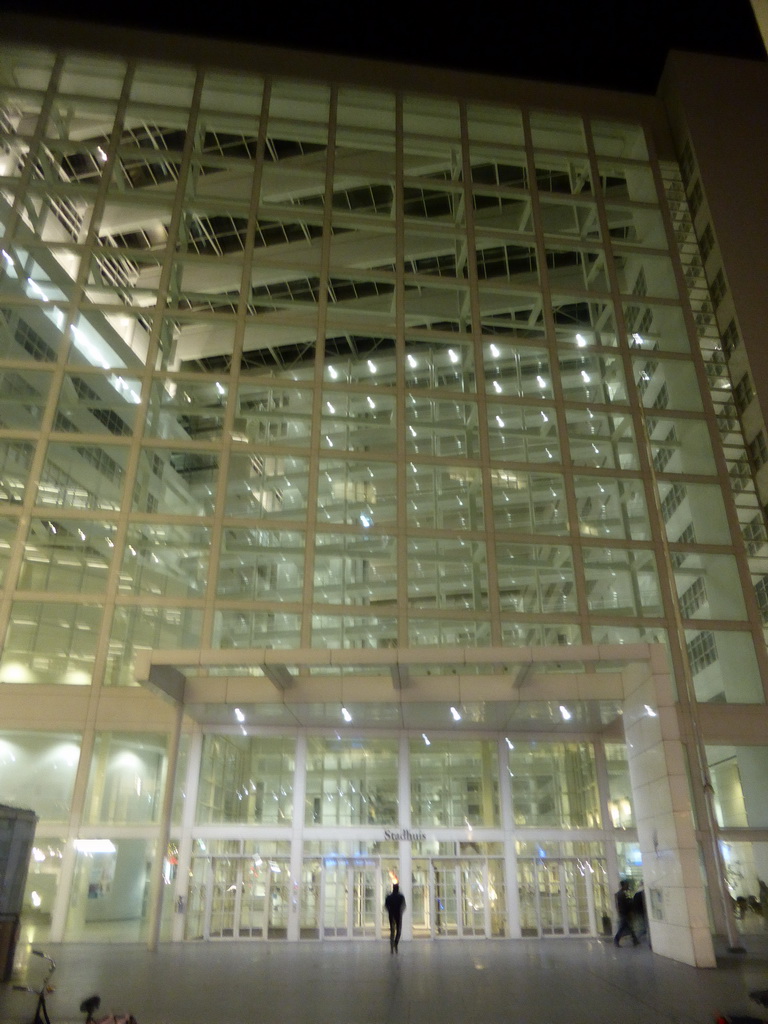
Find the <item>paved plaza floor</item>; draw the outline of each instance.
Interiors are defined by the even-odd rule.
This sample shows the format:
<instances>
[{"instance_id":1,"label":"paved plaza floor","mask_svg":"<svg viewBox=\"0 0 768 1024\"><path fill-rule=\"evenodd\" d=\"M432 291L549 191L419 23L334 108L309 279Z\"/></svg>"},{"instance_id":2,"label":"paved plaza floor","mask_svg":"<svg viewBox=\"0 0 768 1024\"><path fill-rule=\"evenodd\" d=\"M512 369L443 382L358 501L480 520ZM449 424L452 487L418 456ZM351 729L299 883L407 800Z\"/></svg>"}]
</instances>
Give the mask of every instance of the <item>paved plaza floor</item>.
<instances>
[{"instance_id":1,"label":"paved plaza floor","mask_svg":"<svg viewBox=\"0 0 768 1024\"><path fill-rule=\"evenodd\" d=\"M768 1018L747 996L751 990L768 988L768 935L750 936L745 953L733 954L723 950L716 969L695 969L655 955L646 946L615 948L611 942L594 939L414 941L401 943L399 954L391 955L388 942L247 943L243 942L164 944L153 954L137 944L52 945L47 951L56 961L55 990L48 999L52 1024L67 1024L84 1018L77 1013L80 1002L95 991L102 995L102 1012L132 1012L139 1024L413 1024L713 1024L720 1012ZM28 1024L33 1015L35 998L0 985L0 1023ZM15 979L39 977L42 962L22 948L17 956L18 969Z\"/></svg>"}]
</instances>

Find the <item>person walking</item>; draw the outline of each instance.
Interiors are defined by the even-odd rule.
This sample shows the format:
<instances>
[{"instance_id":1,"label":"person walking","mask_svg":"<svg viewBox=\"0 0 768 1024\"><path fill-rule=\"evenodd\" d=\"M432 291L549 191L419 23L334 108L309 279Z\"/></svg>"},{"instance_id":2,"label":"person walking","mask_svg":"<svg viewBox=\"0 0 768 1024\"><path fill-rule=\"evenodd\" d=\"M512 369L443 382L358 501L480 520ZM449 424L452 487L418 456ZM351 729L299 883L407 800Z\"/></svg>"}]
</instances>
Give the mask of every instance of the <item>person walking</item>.
<instances>
[{"instance_id":1,"label":"person walking","mask_svg":"<svg viewBox=\"0 0 768 1024\"><path fill-rule=\"evenodd\" d=\"M629 891L630 885L629 881L625 879L620 882L620 887L615 896L615 903L620 924L614 937L614 945L618 947L622 938L628 934L632 937L633 945L638 946L638 939L634 931L632 924L633 901Z\"/></svg>"},{"instance_id":2,"label":"person walking","mask_svg":"<svg viewBox=\"0 0 768 1024\"><path fill-rule=\"evenodd\" d=\"M389 916L390 936L390 945L391 953L397 953L401 934L403 913L406 907L406 903L405 898L399 889L399 883L393 883L392 892L388 894L385 900L385 909Z\"/></svg>"},{"instance_id":3,"label":"person walking","mask_svg":"<svg viewBox=\"0 0 768 1024\"><path fill-rule=\"evenodd\" d=\"M650 947L650 934L648 924L648 920L644 886L641 880L632 897L633 914L634 924L637 931L638 939L641 940L646 936Z\"/></svg>"}]
</instances>

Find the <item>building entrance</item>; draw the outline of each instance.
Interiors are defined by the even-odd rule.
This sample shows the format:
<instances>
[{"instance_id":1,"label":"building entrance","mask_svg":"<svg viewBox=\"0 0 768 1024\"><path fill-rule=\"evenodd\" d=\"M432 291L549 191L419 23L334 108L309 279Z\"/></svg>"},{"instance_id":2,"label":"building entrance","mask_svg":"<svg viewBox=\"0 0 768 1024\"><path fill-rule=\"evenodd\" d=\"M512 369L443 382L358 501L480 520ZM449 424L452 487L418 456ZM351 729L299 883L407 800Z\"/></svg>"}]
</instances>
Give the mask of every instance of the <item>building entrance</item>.
<instances>
[{"instance_id":1,"label":"building entrance","mask_svg":"<svg viewBox=\"0 0 768 1024\"><path fill-rule=\"evenodd\" d=\"M312 858L305 859L302 892L301 938L345 939L352 938L375 939L388 933L388 923L383 912L384 898L397 878L398 861L391 857L334 857Z\"/></svg>"},{"instance_id":2,"label":"building entrance","mask_svg":"<svg viewBox=\"0 0 768 1024\"><path fill-rule=\"evenodd\" d=\"M501 858L470 858L435 857L413 860L412 914L414 938L458 938L503 936L505 932L506 909L503 876L503 863Z\"/></svg>"},{"instance_id":3,"label":"building entrance","mask_svg":"<svg viewBox=\"0 0 768 1024\"><path fill-rule=\"evenodd\" d=\"M596 935L605 930L605 915L608 911L608 929L610 930L610 915L605 863L597 858L586 861L579 858L549 859L518 860L518 877L519 881L521 934L525 936L551 937L560 936Z\"/></svg>"},{"instance_id":4,"label":"building entrance","mask_svg":"<svg viewBox=\"0 0 768 1024\"><path fill-rule=\"evenodd\" d=\"M189 890L186 937L208 939L287 938L289 895L288 889L289 863L288 858L271 858L264 860L259 856L226 855L194 858Z\"/></svg>"}]
</instances>

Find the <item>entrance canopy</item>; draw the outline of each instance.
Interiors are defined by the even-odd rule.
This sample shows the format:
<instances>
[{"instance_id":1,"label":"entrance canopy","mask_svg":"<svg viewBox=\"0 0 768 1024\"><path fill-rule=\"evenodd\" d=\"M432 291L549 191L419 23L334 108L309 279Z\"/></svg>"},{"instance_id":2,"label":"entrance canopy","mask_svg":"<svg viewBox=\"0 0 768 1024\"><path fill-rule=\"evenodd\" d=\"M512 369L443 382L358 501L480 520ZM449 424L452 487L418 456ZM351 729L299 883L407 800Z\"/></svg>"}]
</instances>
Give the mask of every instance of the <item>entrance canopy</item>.
<instances>
[{"instance_id":1,"label":"entrance canopy","mask_svg":"<svg viewBox=\"0 0 768 1024\"><path fill-rule=\"evenodd\" d=\"M689 780L666 650L659 644L517 648L311 649L277 650L265 649L148 651L137 665L137 680L174 703L179 712L192 717L202 726L248 726L364 728L525 730L606 733L626 742L637 830L651 912L650 925L654 952L697 966L715 966L693 818Z\"/></svg>"},{"instance_id":2,"label":"entrance canopy","mask_svg":"<svg viewBox=\"0 0 768 1024\"><path fill-rule=\"evenodd\" d=\"M667 674L666 651L659 644L501 648L321 649L157 650L146 652L136 667L138 681L174 702L201 725L229 725L244 721L251 726L332 727L353 723L356 728L453 729L468 728L523 732L615 732L618 739L623 736L622 713L629 677L648 676L650 668Z\"/></svg>"}]
</instances>

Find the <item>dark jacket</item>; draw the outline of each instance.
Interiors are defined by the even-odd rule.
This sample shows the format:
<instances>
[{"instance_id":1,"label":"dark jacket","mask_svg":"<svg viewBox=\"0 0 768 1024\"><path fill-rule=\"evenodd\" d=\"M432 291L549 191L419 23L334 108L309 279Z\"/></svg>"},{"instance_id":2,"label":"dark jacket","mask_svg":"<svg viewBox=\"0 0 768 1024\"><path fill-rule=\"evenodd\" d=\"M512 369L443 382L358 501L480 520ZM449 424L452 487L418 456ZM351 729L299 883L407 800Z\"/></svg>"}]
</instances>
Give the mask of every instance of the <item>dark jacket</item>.
<instances>
[{"instance_id":1,"label":"dark jacket","mask_svg":"<svg viewBox=\"0 0 768 1024\"><path fill-rule=\"evenodd\" d=\"M390 917L401 917L405 909L406 905L405 897L400 891L388 894L385 900L385 908Z\"/></svg>"},{"instance_id":2,"label":"dark jacket","mask_svg":"<svg viewBox=\"0 0 768 1024\"><path fill-rule=\"evenodd\" d=\"M615 893L615 899L617 912L620 918L624 919L631 915L633 908L633 904L632 897L626 889L622 888Z\"/></svg>"}]
</instances>

